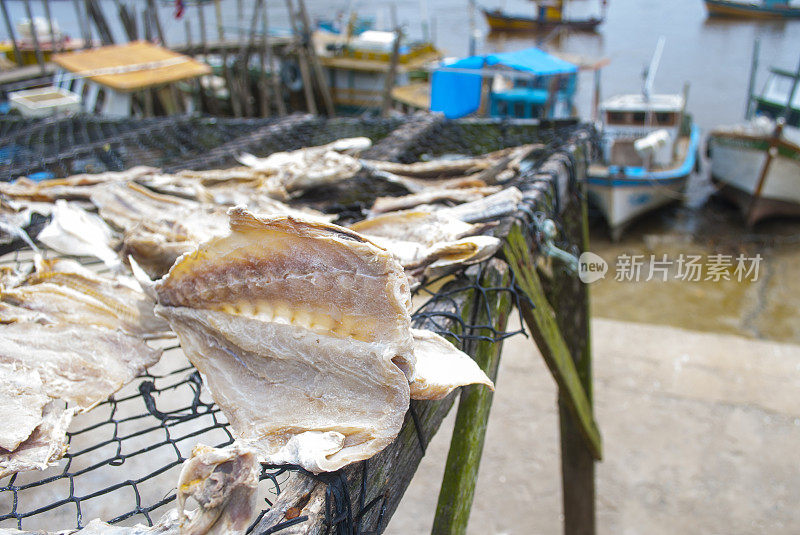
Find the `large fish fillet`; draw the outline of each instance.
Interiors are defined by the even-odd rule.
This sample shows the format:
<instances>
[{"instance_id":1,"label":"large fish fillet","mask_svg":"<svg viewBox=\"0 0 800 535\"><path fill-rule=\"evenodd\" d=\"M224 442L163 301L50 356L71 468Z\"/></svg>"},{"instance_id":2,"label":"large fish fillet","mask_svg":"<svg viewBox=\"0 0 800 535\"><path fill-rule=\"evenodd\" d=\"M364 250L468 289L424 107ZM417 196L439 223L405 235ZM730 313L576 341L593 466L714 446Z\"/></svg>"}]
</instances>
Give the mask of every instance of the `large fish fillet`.
<instances>
[{"instance_id":1,"label":"large fish fillet","mask_svg":"<svg viewBox=\"0 0 800 535\"><path fill-rule=\"evenodd\" d=\"M206 378L214 399L226 414L237 437L257 449L263 462L298 464L313 472L336 470L352 462L369 458L390 443L400 430L410 398L409 380L415 378L414 342L410 325L410 294L406 275L394 256L353 231L338 226L287 217L259 218L242 209L231 209L231 234L210 240L177 261L167 276L155 285L160 304L155 311L169 320L190 360Z\"/></svg>"}]
</instances>

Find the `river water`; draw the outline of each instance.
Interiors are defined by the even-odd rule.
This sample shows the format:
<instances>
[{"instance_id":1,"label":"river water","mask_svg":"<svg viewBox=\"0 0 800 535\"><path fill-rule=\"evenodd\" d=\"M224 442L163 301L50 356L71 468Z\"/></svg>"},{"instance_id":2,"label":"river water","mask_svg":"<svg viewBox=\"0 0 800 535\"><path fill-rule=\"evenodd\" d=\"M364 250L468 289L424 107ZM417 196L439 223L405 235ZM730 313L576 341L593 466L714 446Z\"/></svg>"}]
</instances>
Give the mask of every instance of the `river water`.
<instances>
[{"instance_id":1,"label":"river water","mask_svg":"<svg viewBox=\"0 0 800 535\"><path fill-rule=\"evenodd\" d=\"M800 280L797 267L800 262L800 223L784 219L763 223L752 230L744 228L739 212L715 197L708 176L708 163L692 180L685 202L650 214L632 227L620 244L610 243L602 219L592 216L592 251L602 256L610 265L608 277L592 285L594 315L793 342L800 342ZM691 83L688 108L703 130L740 121L744 112L752 49L755 38L761 41L761 61L757 74L757 90L763 85L770 65L794 70L800 55L800 22L747 21L708 19L702 0L609 0L606 20L596 34L573 33L559 36L548 43L546 49L590 60L609 59L602 73L602 96L640 91L643 72L661 35L667 43L655 80L656 92L680 92L685 82ZM465 56L469 48L471 15L467 0L417 1L340 1L306 0L311 18L329 18L348 11L348 4L361 15L374 17L378 27L388 28L399 22L411 38L422 38L424 31L421 14L427 12L428 28L436 44L451 56ZM687 282L672 277L667 281L615 282L614 267L620 254L676 258L689 253L701 254L762 255L758 280L742 282L731 280ZM491 36L480 12L474 15L477 53L515 50L535 45L537 36ZM247 29L253 0L223 0L223 25L228 36ZM160 16L169 45L186 40L185 21L173 18L171 4L160 4ZM52 0L54 13L63 30L75 36L81 36L72 2ZM533 14L533 5L526 0L481 0L486 8L499 7L510 13ZM578 106L583 117L589 117L592 92L592 74L581 73ZM600 1L575 0L568 5L569 16L583 18L600 13ZM289 28L285 3L268 1L271 28ZM116 35L122 37L114 0L100 0ZM185 16L189 17L193 41L200 37L197 6L188 6ZM206 32L211 40L217 34L212 6L205 8ZM8 1L13 20L24 18L24 4L17 0ZM31 0L35 15L44 15L43 5L37 0ZM144 1L119 0L142 11Z\"/></svg>"}]
</instances>

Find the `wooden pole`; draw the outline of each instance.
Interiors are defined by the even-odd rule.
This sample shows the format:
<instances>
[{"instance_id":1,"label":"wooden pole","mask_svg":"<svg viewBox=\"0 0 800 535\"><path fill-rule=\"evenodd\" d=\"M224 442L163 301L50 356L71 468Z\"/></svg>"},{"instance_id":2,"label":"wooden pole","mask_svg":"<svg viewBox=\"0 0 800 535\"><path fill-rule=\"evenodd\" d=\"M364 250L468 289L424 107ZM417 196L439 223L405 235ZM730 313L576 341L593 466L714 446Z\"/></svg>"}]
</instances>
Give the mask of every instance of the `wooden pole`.
<instances>
[{"instance_id":1,"label":"wooden pole","mask_svg":"<svg viewBox=\"0 0 800 535\"><path fill-rule=\"evenodd\" d=\"M13 47L14 55L16 63L21 67L23 63L23 59L20 51L18 45L13 25L9 15L6 3L6 0L0 0L0 8L2 9L5 26Z\"/></svg>"},{"instance_id":2,"label":"wooden pole","mask_svg":"<svg viewBox=\"0 0 800 535\"><path fill-rule=\"evenodd\" d=\"M291 26L297 39L297 47L298 62L303 82L303 88L308 112L314 115L318 115L318 109L314 98L313 89L313 83L309 69L308 63L307 50L302 41L303 34L300 32L292 0L286 0Z\"/></svg>"},{"instance_id":3,"label":"wooden pole","mask_svg":"<svg viewBox=\"0 0 800 535\"><path fill-rule=\"evenodd\" d=\"M455 425L439 495L437 509L431 534L465 534L474 496L478 473L493 396L493 392L481 384L462 387ZM498 332L505 332L509 312L512 310L511 295L505 291L485 294L477 293L474 303L473 325L490 325ZM473 349L468 351L491 380L496 381L502 347L502 341L494 342L482 340L474 344ZM480 285L485 288L508 287L511 272L506 264L494 259L487 267L480 281ZM473 335L486 334L473 331ZM486 302L481 298L486 294Z\"/></svg>"},{"instance_id":4,"label":"wooden pole","mask_svg":"<svg viewBox=\"0 0 800 535\"><path fill-rule=\"evenodd\" d=\"M49 32L51 41L51 54L56 53L57 51L57 45L56 41L55 30L53 26L53 20L50 3L50 0L43 0L43 4L49 28Z\"/></svg>"},{"instance_id":5,"label":"wooden pole","mask_svg":"<svg viewBox=\"0 0 800 535\"><path fill-rule=\"evenodd\" d=\"M396 79L399 60L400 44L402 32L398 26L395 30L395 35L389 69L386 76L381 105L381 116L387 117L391 108L392 100L391 93Z\"/></svg>"},{"instance_id":6,"label":"wooden pole","mask_svg":"<svg viewBox=\"0 0 800 535\"><path fill-rule=\"evenodd\" d=\"M335 110L330 88L329 84L317 55L313 40L311 23L306 9L304 0L297 0L304 30L303 37L303 41L308 53L312 68L314 72L320 92L322 96L326 112L329 117L335 116Z\"/></svg>"},{"instance_id":7,"label":"wooden pole","mask_svg":"<svg viewBox=\"0 0 800 535\"><path fill-rule=\"evenodd\" d=\"M167 47L167 44L161 23L160 18L155 0L147 0L148 9L150 10L153 23L155 27L156 33L160 42L161 46Z\"/></svg>"},{"instance_id":8,"label":"wooden pole","mask_svg":"<svg viewBox=\"0 0 800 535\"><path fill-rule=\"evenodd\" d=\"M269 27L268 10L269 6L266 2L262 13L263 21L263 27L265 28L266 60L267 64L270 68L270 81L272 85L272 93L279 116L285 116L287 112L283 99L281 87L277 72L274 68L272 52L272 48L268 38Z\"/></svg>"},{"instance_id":9,"label":"wooden pole","mask_svg":"<svg viewBox=\"0 0 800 535\"><path fill-rule=\"evenodd\" d=\"M25 0L24 4L26 12L30 25L31 31L31 35L33 42L36 59L42 75L46 73L44 60L41 48L39 43L35 25L31 7L30 0Z\"/></svg>"},{"instance_id":10,"label":"wooden pole","mask_svg":"<svg viewBox=\"0 0 800 535\"><path fill-rule=\"evenodd\" d=\"M72 0L74 8L76 12L76 18L80 28L83 41L83 50L92 46L92 39L91 30L88 23L88 16L85 18L81 8L80 0Z\"/></svg>"},{"instance_id":11,"label":"wooden pole","mask_svg":"<svg viewBox=\"0 0 800 535\"><path fill-rule=\"evenodd\" d=\"M756 77L759 59L760 43L760 39L757 38L754 43L751 61L751 66L748 87L748 95L745 112L745 119L749 120L752 116L752 106L754 98L755 77Z\"/></svg>"},{"instance_id":12,"label":"wooden pole","mask_svg":"<svg viewBox=\"0 0 800 535\"><path fill-rule=\"evenodd\" d=\"M115 43L109 26L102 12L100 5L94 0L85 0L85 5L87 13L94 23L103 44L108 45Z\"/></svg>"},{"instance_id":13,"label":"wooden pole","mask_svg":"<svg viewBox=\"0 0 800 535\"><path fill-rule=\"evenodd\" d=\"M266 3L263 4L261 14L261 38L259 54L260 72L258 87L259 91L260 116L265 117L270 116L270 104L268 83L267 70L267 51L269 47L268 36L267 18L266 13Z\"/></svg>"},{"instance_id":14,"label":"wooden pole","mask_svg":"<svg viewBox=\"0 0 800 535\"><path fill-rule=\"evenodd\" d=\"M231 70L228 64L228 58L227 51L223 49L221 57L223 73L229 92L232 110L235 117L242 117L242 111L241 104L239 101L236 90L236 85L232 75ZM218 38L221 44L225 42L225 34L223 24L223 20L220 0L214 0L215 15ZM205 27L204 18L201 21L201 27ZM201 3L198 7L202 10L203 4Z\"/></svg>"}]
</instances>

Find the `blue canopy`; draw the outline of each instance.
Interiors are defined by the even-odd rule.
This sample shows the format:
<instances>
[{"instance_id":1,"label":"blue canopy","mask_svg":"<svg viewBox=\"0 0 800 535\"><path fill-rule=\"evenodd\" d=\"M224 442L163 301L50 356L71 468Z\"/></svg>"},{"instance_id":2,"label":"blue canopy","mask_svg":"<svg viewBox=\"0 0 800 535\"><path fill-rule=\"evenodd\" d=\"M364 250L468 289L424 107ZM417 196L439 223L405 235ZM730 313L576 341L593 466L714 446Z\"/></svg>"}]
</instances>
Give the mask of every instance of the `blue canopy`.
<instances>
[{"instance_id":1,"label":"blue canopy","mask_svg":"<svg viewBox=\"0 0 800 535\"><path fill-rule=\"evenodd\" d=\"M462 117L476 111L480 105L481 75L464 72L434 71L432 78L431 101L431 110L443 112L448 119ZM485 67L501 65L517 70L543 76L577 72L577 66L546 53L536 48L530 48L519 51L468 57L446 65L448 69L480 70Z\"/></svg>"}]
</instances>

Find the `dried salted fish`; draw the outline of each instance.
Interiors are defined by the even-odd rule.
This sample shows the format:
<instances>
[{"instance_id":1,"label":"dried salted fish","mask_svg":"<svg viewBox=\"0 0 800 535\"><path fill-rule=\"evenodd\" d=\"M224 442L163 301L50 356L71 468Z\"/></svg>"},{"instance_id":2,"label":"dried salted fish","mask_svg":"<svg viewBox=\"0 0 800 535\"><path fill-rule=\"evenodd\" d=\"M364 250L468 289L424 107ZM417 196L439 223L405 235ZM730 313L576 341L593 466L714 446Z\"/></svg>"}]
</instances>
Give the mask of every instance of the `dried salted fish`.
<instances>
[{"instance_id":1,"label":"dried salted fish","mask_svg":"<svg viewBox=\"0 0 800 535\"><path fill-rule=\"evenodd\" d=\"M255 451L239 444L235 444L221 449L200 445L195 447L190 458L184 462L177 485L177 507L179 515L180 531L181 535L243 535L252 521L256 510L256 493L261 468ZM197 503L199 507L191 512L186 510L188 498Z\"/></svg>"},{"instance_id":2,"label":"dried salted fish","mask_svg":"<svg viewBox=\"0 0 800 535\"><path fill-rule=\"evenodd\" d=\"M523 199L523 195L521 191L515 187L508 187L499 192L481 199L452 207L437 209L437 213L442 216L458 219L465 222L474 222L495 219L515 214L519 209L519 206Z\"/></svg>"},{"instance_id":3,"label":"dried salted fish","mask_svg":"<svg viewBox=\"0 0 800 535\"><path fill-rule=\"evenodd\" d=\"M114 268L120 265L120 258L112 247L113 240L113 232L103 220L95 214L91 214L77 206L60 199L56 201L52 214L52 221L37 235L37 240L54 250L63 254L78 256L93 256L103 261L106 266Z\"/></svg>"},{"instance_id":4,"label":"dried salted fish","mask_svg":"<svg viewBox=\"0 0 800 535\"><path fill-rule=\"evenodd\" d=\"M39 373L47 394L54 399L60 399L82 411L88 410L105 399L160 359L161 351L150 347L141 339L124 333L96 327L67 324L44 325L32 323L16 322L0 325L0 363L16 366L20 369L35 370Z\"/></svg>"},{"instance_id":5,"label":"dried salted fish","mask_svg":"<svg viewBox=\"0 0 800 535\"><path fill-rule=\"evenodd\" d=\"M31 402L28 413L3 412L11 417L24 418L27 423L16 422L20 429L35 429L14 448L0 447L0 477L20 471L46 468L62 457L67 447L65 433L73 414L77 411L84 411L103 401L159 359L162 350L152 349L139 338L119 332L93 326L62 324L44 324L22 321L0 324L0 406L9 407L20 402L20 395ZM6 445L11 446L23 432L11 437L9 429L0 432ZM41 404L41 395L46 396L47 404Z\"/></svg>"},{"instance_id":6,"label":"dried salted fish","mask_svg":"<svg viewBox=\"0 0 800 535\"><path fill-rule=\"evenodd\" d=\"M95 274L61 271L38 271L28 277L25 284L5 291L0 298L5 303L39 313L52 322L99 326L113 330L120 330L132 335L148 338L162 336L169 333L169 327L164 320L153 314L154 302L140 290L134 289L135 281L123 282L122 278L112 279Z\"/></svg>"},{"instance_id":7,"label":"dried salted fish","mask_svg":"<svg viewBox=\"0 0 800 535\"><path fill-rule=\"evenodd\" d=\"M305 148L289 152L276 152L265 158L258 158L250 154L244 153L238 157L239 162L251 168L269 173L269 177L263 185L272 193L282 193L281 198L293 198L311 188L343 181L353 177L361 168L360 162L345 152L353 153L368 147L371 142L366 138L342 139L326 145Z\"/></svg>"},{"instance_id":8,"label":"dried salted fish","mask_svg":"<svg viewBox=\"0 0 800 535\"><path fill-rule=\"evenodd\" d=\"M455 218L444 216L438 211L404 210L375 216L350 225L350 229L367 236L414 242L430 246L444 242L452 241L479 231L481 227L464 222Z\"/></svg>"},{"instance_id":9,"label":"dried salted fish","mask_svg":"<svg viewBox=\"0 0 800 535\"><path fill-rule=\"evenodd\" d=\"M89 200L93 191L98 184L129 181L158 170L154 168L145 166L137 166L124 171L74 175L66 178L35 181L23 177L11 182L0 182L0 193L5 195L12 199L49 202L53 202L58 199L73 200Z\"/></svg>"},{"instance_id":10,"label":"dried salted fish","mask_svg":"<svg viewBox=\"0 0 800 535\"><path fill-rule=\"evenodd\" d=\"M161 305L156 310L170 321L188 357L206 377L212 393L239 437L254 446L266 462L297 462L313 472L334 470L356 460L366 459L390 443L401 427L409 399L408 380L393 358L411 353L410 296L402 269L390 254L354 233L340 227L282 217L261 220L242 210L231 210L231 234L203 244L195 254L183 256L156 287ZM320 451L320 440L329 450Z\"/></svg>"},{"instance_id":11,"label":"dried salted fish","mask_svg":"<svg viewBox=\"0 0 800 535\"><path fill-rule=\"evenodd\" d=\"M257 509L256 494L261 468L254 451L235 443L229 447L217 448L201 445L195 447L190 458L184 462L177 485L177 508L167 511L154 526L137 525L129 527L112 525L97 519L91 521L83 529L54 532L38 531L34 532L0 528L0 535L243 535L254 518ZM186 509L191 500L200 506L196 509Z\"/></svg>"},{"instance_id":12,"label":"dried salted fish","mask_svg":"<svg viewBox=\"0 0 800 535\"><path fill-rule=\"evenodd\" d=\"M474 235L484 228L479 225L469 224L454 218L442 215L440 211L430 211L409 210L382 214L351 225L350 228L364 234L383 247L395 254L410 276L414 277L423 273L434 276L455 267L480 262L490 257L499 249L501 242L495 237Z\"/></svg>"},{"instance_id":13,"label":"dried salted fish","mask_svg":"<svg viewBox=\"0 0 800 535\"><path fill-rule=\"evenodd\" d=\"M410 385L412 398L434 400L444 398L457 387L468 384L483 384L494 390L493 383L470 357L456 348L444 338L430 331L417 329L412 329L412 334L414 338L414 353L416 364L415 371Z\"/></svg>"},{"instance_id":14,"label":"dried salted fish","mask_svg":"<svg viewBox=\"0 0 800 535\"><path fill-rule=\"evenodd\" d=\"M153 192L135 183L105 185L92 194L92 200L98 208L101 216L118 228L124 231L122 257L133 256L150 276L161 276L166 272L178 256L191 249L199 242L226 231L228 222L224 209Z\"/></svg>"},{"instance_id":15,"label":"dried salted fish","mask_svg":"<svg viewBox=\"0 0 800 535\"><path fill-rule=\"evenodd\" d=\"M35 370L20 369L15 366L6 364L0 364L0 375L3 379L4 393L0 399L0 411L4 416L4 424L0 430L0 450L12 451L18 447L20 443L27 439L42 420L42 411L44 407L51 399L43 392L43 386L39 373Z\"/></svg>"},{"instance_id":16,"label":"dried salted fish","mask_svg":"<svg viewBox=\"0 0 800 535\"><path fill-rule=\"evenodd\" d=\"M12 451L0 448L0 478L19 472L30 470L42 470L55 463L64 455L68 446L66 436L66 432L74 414L74 409L64 407L62 402L53 400L46 404L42 409L41 418L32 433ZM0 375L0 384L4 384L6 378Z\"/></svg>"},{"instance_id":17,"label":"dried salted fish","mask_svg":"<svg viewBox=\"0 0 800 535\"><path fill-rule=\"evenodd\" d=\"M458 203L474 201L498 192L501 188L497 186L487 186L485 187L455 188L444 188L428 189L421 192L399 197L378 197L370 210L374 214L390 212L412 208L425 204L447 201Z\"/></svg>"},{"instance_id":18,"label":"dried salted fish","mask_svg":"<svg viewBox=\"0 0 800 535\"><path fill-rule=\"evenodd\" d=\"M238 439L255 448L263 462L298 464L313 472L330 471L373 455L390 443L401 428L410 397L409 379L414 376L414 344L410 326L410 292L401 266L391 254L353 231L337 226L287 217L259 218L242 209L231 209L231 233L202 244L197 251L181 258L155 287L160 302L156 312L166 317L180 338L185 353L205 377L214 398L228 418Z\"/></svg>"}]
</instances>

